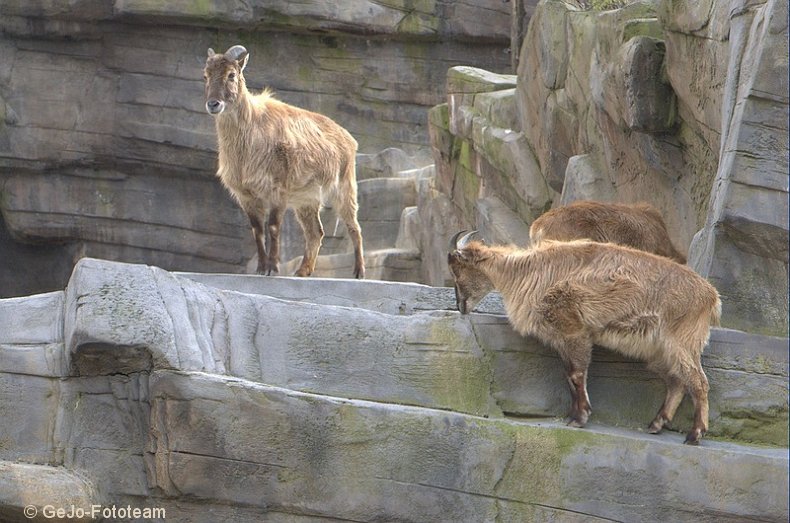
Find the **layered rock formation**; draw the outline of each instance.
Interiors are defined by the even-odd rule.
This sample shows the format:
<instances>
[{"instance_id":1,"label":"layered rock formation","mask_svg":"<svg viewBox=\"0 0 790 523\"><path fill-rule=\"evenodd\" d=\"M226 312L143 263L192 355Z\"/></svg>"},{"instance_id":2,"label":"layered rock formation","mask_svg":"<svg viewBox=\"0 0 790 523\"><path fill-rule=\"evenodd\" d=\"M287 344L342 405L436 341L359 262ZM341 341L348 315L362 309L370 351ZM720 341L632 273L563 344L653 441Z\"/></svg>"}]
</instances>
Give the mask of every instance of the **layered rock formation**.
<instances>
[{"instance_id":1,"label":"layered rock formation","mask_svg":"<svg viewBox=\"0 0 790 523\"><path fill-rule=\"evenodd\" d=\"M81 0L64 8L57 2L4 2L0 7L0 211L0 289L3 295L58 290L0 303L0 520L28 521L23 507L113 505L165 508L164 521L344 521L645 520L788 521L788 353L787 334L787 6L777 1L633 2L617 12L582 10L577 2L519 0L474 2L168 2ZM494 294L469 317L457 314L452 290L415 284L167 272L159 268L84 259L65 285L75 259L90 255L189 270L236 273L254 265L246 221L212 176L215 152L212 122L202 111L200 72L206 47L223 48L241 40L252 52L249 83L274 85L286 100L330 114L354 132L363 147L358 172L369 277L447 285L446 240L459 229L477 227L489 241L526 244L528 224L548 208L582 198L652 202L663 210L676 244L688 247L691 263L721 289L725 324L750 332L715 327L702 362L710 379L711 429L701 449L681 445L692 409L684 403L671 429L657 436L642 433L663 398L664 386L644 365L597 349L588 387L596 410L586 431L563 426L568 397L555 352L512 331ZM324 209L327 236L316 276L349 276L348 245L331 209ZM284 259L299 256L301 238L291 221L283 238ZM508 75L507 36L511 9L517 75ZM427 166L423 150L429 131L435 166Z\"/></svg>"},{"instance_id":2,"label":"layered rock formation","mask_svg":"<svg viewBox=\"0 0 790 523\"><path fill-rule=\"evenodd\" d=\"M0 397L15 399L0 403L0 514L6 522L24 521L24 505L63 504L161 508L167 513L155 521L364 521L621 520L669 519L680 522L714 513L716 521L784 521L788 518L787 397L788 359L785 340L716 329L703 361L711 379L711 436L698 448L682 445L683 435L672 431L650 436L640 432L664 398L662 384L641 365L603 351L591 369L590 390L596 409L589 429L566 428L560 421L567 408L567 391L557 354L511 330L494 296L481 305L486 314L458 315L451 289L399 283L171 273L156 268L85 259L78 264L66 291L0 301ZM674 428L685 429L690 423L690 408L681 408Z\"/></svg>"},{"instance_id":3,"label":"layered rock formation","mask_svg":"<svg viewBox=\"0 0 790 523\"><path fill-rule=\"evenodd\" d=\"M329 115L353 132L365 154L396 146L418 159L427 157L427 109L442 100L446 69L457 64L485 65L495 70L509 70L510 6L498 0L479 2L345 2L339 5L323 2L158 2L126 0L112 3L84 1L70 3L67 8L56 2L4 1L0 7L0 208L3 220L0 248L11 255L2 261L0 296L17 295L61 288L76 258L88 256L147 263L178 270L243 272L254 252L245 218L213 178L216 161L216 142L212 119L203 110L202 68L207 48L223 49L241 42L252 52L246 74L250 88L273 87L282 100Z\"/></svg>"},{"instance_id":4,"label":"layered rock formation","mask_svg":"<svg viewBox=\"0 0 790 523\"><path fill-rule=\"evenodd\" d=\"M718 151L718 162L706 222L691 246L690 259L694 267L713 282L724 296L724 311L729 325L746 330L788 335L788 101L788 3L779 1L769 1L757 5L737 2L728 6L715 3L707 16L697 10L691 18L668 7L663 15L672 31L668 31L668 50L677 55L677 61L706 62L697 59L701 54L727 59L717 64L717 81L722 84L721 95L712 98L702 90L709 71L697 68L690 74L677 65L667 70L675 90L688 89L693 95L688 97L691 112L702 126L720 130L714 151ZM711 102L722 111L718 116L708 116Z\"/></svg>"},{"instance_id":5,"label":"layered rock formation","mask_svg":"<svg viewBox=\"0 0 790 523\"><path fill-rule=\"evenodd\" d=\"M662 210L674 243L689 253L690 264L715 284L723 297L725 326L786 336L788 332L788 46L787 3L778 2L707 2L697 5L655 1L629 2L623 9L607 11L584 10L559 0L543 2L535 11L519 55L517 75L506 80L479 70L456 68L448 75L447 104L431 110L432 141L437 174L429 204L446 209L442 219L443 229L478 228L492 241L523 243L527 225L546 209L580 199L625 202L647 201ZM434 269L428 282L439 285L449 276ZM429 258L444 255L426 250L427 265L442 268Z\"/></svg>"},{"instance_id":6,"label":"layered rock formation","mask_svg":"<svg viewBox=\"0 0 790 523\"><path fill-rule=\"evenodd\" d=\"M727 4L713 0L696 6L657 1L629 2L623 9L601 12L560 1L513 1L511 7L492 1L484 4L434 3L417 4L354 2L331 8L323 3L210 4L174 8L148 2L119 2L112 8L88 2L66 12L51 4L4 3L0 78L2 214L5 228L0 239L12 262L0 274L3 296L62 287L75 259L89 255L185 270L245 272L255 265L245 219L212 177L215 151L211 119L202 113L199 74L205 46L222 48L242 39L253 54L248 73L252 85L272 84L286 100L327 113L348 127L360 141L361 214L374 277L449 284L444 258L446 239L461 228L478 228L490 241L526 244L528 223L550 207L585 198L609 201L649 201L662 210L676 245L688 252L691 265L715 284L723 296L725 326L786 336L787 326L787 5L773 1ZM348 277L348 242L329 208L323 217L328 234L317 274ZM301 254L301 233L291 217L284 238L284 261ZM513 58L519 74L507 76L506 35L521 43ZM436 177L425 167L426 126L430 128ZM462 66L446 70L452 63L485 64L488 71ZM425 116L425 110L443 97L448 100ZM151 21L170 26L152 30Z\"/></svg>"}]
</instances>

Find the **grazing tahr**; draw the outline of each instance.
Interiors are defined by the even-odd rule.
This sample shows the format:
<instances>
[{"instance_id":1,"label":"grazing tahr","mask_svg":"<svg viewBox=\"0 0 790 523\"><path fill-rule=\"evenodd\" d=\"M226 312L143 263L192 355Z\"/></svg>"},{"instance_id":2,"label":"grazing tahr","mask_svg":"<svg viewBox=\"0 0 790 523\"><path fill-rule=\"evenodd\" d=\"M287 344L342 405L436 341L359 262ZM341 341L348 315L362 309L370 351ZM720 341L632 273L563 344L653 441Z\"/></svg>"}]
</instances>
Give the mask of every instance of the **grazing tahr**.
<instances>
[{"instance_id":1,"label":"grazing tahr","mask_svg":"<svg viewBox=\"0 0 790 523\"><path fill-rule=\"evenodd\" d=\"M686 257L676 250L671 241L663 218L655 207L645 203L633 204L606 203L586 200L581 200L548 211L535 220L530 227L530 240L534 246L545 240L567 241L581 239L586 239L604 243L608 242L628 246L672 259L682 264L686 263Z\"/></svg>"},{"instance_id":2,"label":"grazing tahr","mask_svg":"<svg viewBox=\"0 0 790 523\"><path fill-rule=\"evenodd\" d=\"M365 271L361 230L357 218L358 203L355 164L357 142L347 131L328 117L292 106L275 99L269 90L253 96L248 90L243 73L250 55L243 46L235 45L222 54L209 50L204 72L206 109L215 119L219 148L218 177L235 198L250 220L258 254L257 272L261 274L277 274L280 257L279 240L282 221L287 207L293 208L304 233L305 247L303 260L295 275L308 276L313 273L324 233L319 214L323 198L328 198L346 225L353 244L355 256L354 277L364 278Z\"/></svg>"},{"instance_id":3,"label":"grazing tahr","mask_svg":"<svg viewBox=\"0 0 790 523\"><path fill-rule=\"evenodd\" d=\"M708 429L708 381L701 365L701 355L709 339L710 324L719 324L721 305L716 289L691 269L660 256L613 244L579 240L568 242L543 241L539 246L523 249L510 246L489 246L471 239L474 231L459 239L460 233L451 240L448 264L455 281L457 305L462 314L468 314L486 294L495 289L502 294L509 321L520 334L534 336L557 351L564 365L572 399L569 425L583 427L592 411L586 388L587 373L594 343L646 362L666 383L666 397L658 413L649 426L649 432L658 433L673 417L685 393L691 396L695 409L693 424L685 443L697 444Z\"/></svg>"}]
</instances>

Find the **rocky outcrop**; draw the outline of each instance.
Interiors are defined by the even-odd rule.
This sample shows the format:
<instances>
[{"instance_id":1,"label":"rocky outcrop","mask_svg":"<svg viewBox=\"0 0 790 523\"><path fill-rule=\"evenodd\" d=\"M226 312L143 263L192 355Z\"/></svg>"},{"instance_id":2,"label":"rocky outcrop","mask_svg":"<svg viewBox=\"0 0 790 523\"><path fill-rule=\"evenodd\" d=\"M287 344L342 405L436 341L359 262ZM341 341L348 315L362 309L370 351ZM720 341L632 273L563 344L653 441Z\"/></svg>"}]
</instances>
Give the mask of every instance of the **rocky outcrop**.
<instances>
[{"instance_id":1,"label":"rocky outcrop","mask_svg":"<svg viewBox=\"0 0 790 523\"><path fill-rule=\"evenodd\" d=\"M392 146L402 149L422 167L427 156L427 109L441 101L447 68L459 64L484 65L495 70L509 70L510 6L498 0L479 2L354 1L339 5L323 2L158 2L127 0L107 4L91 1L71 2L66 9L57 2L4 1L0 7L0 209L3 218L0 249L15 254L0 267L0 296L19 295L62 288L76 258L88 256L154 264L168 269L243 273L254 252L245 218L213 177L216 161L216 139L212 120L203 109L202 69L207 48L223 49L242 42L252 53L246 76L252 89L271 86L282 100L329 115L350 130L359 142L364 156Z\"/></svg>"},{"instance_id":2,"label":"rocky outcrop","mask_svg":"<svg viewBox=\"0 0 790 523\"><path fill-rule=\"evenodd\" d=\"M435 150L437 157L437 188L448 195L461 206L465 219L475 216L477 199L490 194L499 198L517 213L535 218L544 212L550 202L549 189L543 180L537 163L523 135L515 131L517 114L513 99L516 77L495 75L474 68L456 67L448 73L448 105L432 109L431 121L436 131Z\"/></svg>"},{"instance_id":3,"label":"rocky outcrop","mask_svg":"<svg viewBox=\"0 0 790 523\"><path fill-rule=\"evenodd\" d=\"M0 116L1 250L17 266L11 274L0 269L0 289L26 293L25 276L52 292L0 302L0 520L28 521L25 504L156 506L167 513L145 519L196 521L420 521L645 520L788 521L788 356L786 335L787 195L787 7L777 2L631 2L625 9L597 13L554 0L538 5L517 57L518 75L501 74L501 16L512 8L497 1L485 2L203 2L187 5L128 0L114 3L3 3L0 22ZM334 115L371 147L359 156L360 201L369 277L447 284L446 240L459 229L477 227L489 241L526 244L528 223L548 208L582 198L650 201L663 209L676 244L689 245L692 264L722 290L727 328L714 328L702 361L710 381L710 431L701 449L681 445L692 411L684 402L671 429L657 436L642 432L664 397L664 385L642 365L600 348L589 371L594 423L582 431L562 425L569 398L556 353L512 330L494 293L467 317L456 313L453 289L402 283L166 272L163 268L82 259L64 286L74 259L92 254L191 270L242 271L253 253L244 219L211 176L214 155L211 122L191 103L206 46L221 48L241 39L252 49L251 79L274 84L287 99ZM351 275L345 234L325 208L326 237L316 276ZM535 3L512 1L516 41ZM292 224L283 241L284 261L299 254L299 232ZM427 166L417 146L428 125L435 166ZM468 64L484 61L495 73L463 65L446 72L457 60ZM423 112L437 101L446 75L447 103ZM439 83L424 89L415 78Z\"/></svg>"},{"instance_id":4,"label":"rocky outcrop","mask_svg":"<svg viewBox=\"0 0 790 523\"><path fill-rule=\"evenodd\" d=\"M440 3L428 2L413 6L401 1L374 2L363 0L333 6L322 2L217 2L166 4L128 0L107 7L87 1L63 10L55 3L5 2L2 8L5 54L3 78L6 124L18 133L35 138L21 152L66 161L59 148L48 149L44 146L71 137L71 157L104 154L138 160L144 142L159 143L147 153L167 164L201 167L202 158L193 149L211 154L214 145L212 121L202 113L202 67L207 47L221 49L241 41L252 56L246 74L249 86L271 85L284 100L336 117L360 142L367 153L393 146L422 150L426 134L422 109L441 99L440 89L449 63L489 63L494 70L509 68L510 7L497 1ZM105 134L129 140L130 151L109 143ZM59 100L46 97L47 87L60 85ZM51 133L37 133L29 127L43 127ZM87 145L105 146L93 152Z\"/></svg>"},{"instance_id":5,"label":"rocky outcrop","mask_svg":"<svg viewBox=\"0 0 790 523\"><path fill-rule=\"evenodd\" d=\"M721 521L782 521L788 518L787 399L788 358L784 340L717 329L703 361L711 381L711 437L699 448L684 446L682 433L644 434L640 430L662 401L663 385L640 364L601 351L591 369L590 392L596 407L593 425L582 431L559 422L567 407L567 391L556 355L533 340L521 338L509 326L494 295L481 305L486 314L458 315L451 289L383 282L168 273L156 268L84 259L78 264L66 291L0 301L0 396L17 398L0 404L4 421L0 428L0 478L13 475L25 484L42 484L30 502L37 506L52 502L164 508L167 520L203 521L300 520L412 521L599 518L619 520L669 519L681 521L711 512ZM9 521L24 521L19 491L0 487L0 513ZM690 409L683 408L674 427L683 430L690 422Z\"/></svg>"},{"instance_id":6,"label":"rocky outcrop","mask_svg":"<svg viewBox=\"0 0 790 523\"><path fill-rule=\"evenodd\" d=\"M699 5L657 1L635 1L618 10L596 11L558 0L547 0L536 8L520 50L517 75L506 84L484 71L457 67L448 74L447 103L431 110L431 136L437 175L430 205L446 207L445 228L487 230L489 241L524 243L524 231L537 215L549 208L580 199L625 202L646 201L661 209L674 243L689 254L690 265L717 285L724 303L723 324L735 328L784 336L788 334L788 159L787 5L780 2L705 2ZM445 253L422 252L428 266L435 268L428 282L438 285L449 276L433 258ZM493 221L483 210L490 208L502 209ZM505 229L492 224L512 223Z\"/></svg>"},{"instance_id":7,"label":"rocky outcrop","mask_svg":"<svg viewBox=\"0 0 790 523\"><path fill-rule=\"evenodd\" d=\"M711 194L707 218L690 249L690 260L694 267L713 282L723 296L723 312L727 324L740 329L784 335L788 333L788 148L788 53L788 2L768 1L757 5L746 2L737 2L728 6L715 4L708 15L701 14L690 23L683 15L668 7L663 15L674 30L668 39L672 51L694 63L700 62L697 57L721 48L726 38L726 61L718 64L724 74L721 96L715 97L721 111L714 119L701 110L711 101L697 89L707 71L698 69L683 72L679 67L667 68L673 84L690 88L689 111L703 123L720 130L718 164ZM702 40L706 45L693 44Z\"/></svg>"}]
</instances>

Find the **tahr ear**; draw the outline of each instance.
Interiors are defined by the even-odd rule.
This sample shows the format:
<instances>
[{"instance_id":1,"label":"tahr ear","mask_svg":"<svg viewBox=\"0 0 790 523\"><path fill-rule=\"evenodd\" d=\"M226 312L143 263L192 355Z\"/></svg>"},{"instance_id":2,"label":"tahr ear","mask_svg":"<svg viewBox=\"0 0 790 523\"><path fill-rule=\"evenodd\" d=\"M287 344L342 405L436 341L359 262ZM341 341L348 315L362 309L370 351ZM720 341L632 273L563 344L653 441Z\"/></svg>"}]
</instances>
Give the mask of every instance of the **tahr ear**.
<instances>
[{"instance_id":1,"label":"tahr ear","mask_svg":"<svg viewBox=\"0 0 790 523\"><path fill-rule=\"evenodd\" d=\"M250 55L248 52L245 56L238 61L238 62L240 66L240 71L244 70L247 64Z\"/></svg>"},{"instance_id":2,"label":"tahr ear","mask_svg":"<svg viewBox=\"0 0 790 523\"><path fill-rule=\"evenodd\" d=\"M212 48L208 48L207 55L209 58L216 54L215 52Z\"/></svg>"},{"instance_id":3,"label":"tahr ear","mask_svg":"<svg viewBox=\"0 0 790 523\"><path fill-rule=\"evenodd\" d=\"M462 248L460 249L456 249L452 251L448 254L448 262L452 262L454 260L464 262L468 262L471 258L471 253L467 250Z\"/></svg>"}]
</instances>

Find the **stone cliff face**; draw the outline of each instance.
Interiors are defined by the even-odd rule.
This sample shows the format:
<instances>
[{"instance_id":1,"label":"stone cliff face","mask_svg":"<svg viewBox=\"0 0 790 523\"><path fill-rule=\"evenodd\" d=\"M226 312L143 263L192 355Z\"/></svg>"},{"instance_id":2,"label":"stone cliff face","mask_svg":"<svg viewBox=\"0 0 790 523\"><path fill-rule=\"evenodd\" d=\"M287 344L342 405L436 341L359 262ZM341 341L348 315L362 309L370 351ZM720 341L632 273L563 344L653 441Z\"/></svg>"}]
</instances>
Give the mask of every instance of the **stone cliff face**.
<instances>
[{"instance_id":1,"label":"stone cliff face","mask_svg":"<svg viewBox=\"0 0 790 523\"><path fill-rule=\"evenodd\" d=\"M788 335L788 2L768 1L760 4L735 2L728 6L711 3L710 14L689 17L670 9L665 10L668 24L678 30L669 32L670 51L677 54L677 66L667 69L675 90L691 89L693 95L688 97L691 111L702 125L720 130L715 146L718 160L704 228L696 235L690 249L690 259L693 266L716 285L724 297L724 311L729 325L740 329ZM727 59L719 63L718 78L723 84L720 95L711 97L703 91L707 70L696 67L691 74L684 73L679 62L704 63L699 57L712 55ZM721 104L718 118L705 115L710 103ZM726 45L726 52L717 51Z\"/></svg>"},{"instance_id":2,"label":"stone cliff face","mask_svg":"<svg viewBox=\"0 0 790 523\"><path fill-rule=\"evenodd\" d=\"M0 3L0 295L51 292L0 300L0 521L27 521L25 505L157 507L153 521L226 522L373 521L788 521L788 353L787 336L788 4L777 1L630 2L624 9L603 12L579 8L580 2L396 0L343 2L90 0L10 2ZM569 398L557 353L511 329L495 292L467 317L458 314L446 267L447 238L462 228L478 228L488 241L527 243L529 223L546 210L579 198L654 202L667 218L674 241L721 291L727 328L713 328L702 362L710 381L710 429L701 449L683 445L681 432L691 424L691 405L685 400L670 428L655 436L643 432L664 397L664 383L643 365L600 348L590 368L591 424L581 431L562 425ZM247 222L216 181L213 124L203 110L200 71L207 46L221 49L240 40L251 50L250 83L271 84L289 101L327 113L351 129L363 147L357 166L369 277L431 284L206 274L244 271L253 253ZM328 208L324 211L325 241L316 276L349 276L347 242ZM284 232L284 273L301 246L293 221ZM506 56L511 11L516 53ZM428 138L435 165L424 161ZM90 255L141 264L91 259Z\"/></svg>"},{"instance_id":3,"label":"stone cliff face","mask_svg":"<svg viewBox=\"0 0 790 523\"><path fill-rule=\"evenodd\" d=\"M658 0L628 2L621 10L601 11L580 8L580 2L433 2L263 3L211 2L173 8L169 4L129 0L109 6L88 0L64 11L55 3L3 3L0 75L0 208L4 222L0 242L14 264L0 272L4 296L62 287L76 258L87 255L185 270L237 272L248 270L253 252L246 221L212 176L215 157L213 124L202 109L200 73L205 50L243 41L250 50L249 84L273 86L285 100L329 114L350 129L363 146L359 161L361 216L375 277L447 285L445 241L460 228L478 228L490 241L526 244L528 224L547 209L579 199L653 203L663 212L675 244L688 255L690 265L713 282L723 296L725 326L783 336L788 333L788 163L787 4L779 1L680 3ZM327 237L319 267L321 276L348 276L345 238L329 208L325 214ZM300 232L292 219L285 227L284 261L301 254ZM430 138L435 167L431 171L424 148ZM519 45L511 57L506 52L511 38Z\"/></svg>"},{"instance_id":4,"label":"stone cliff face","mask_svg":"<svg viewBox=\"0 0 790 523\"><path fill-rule=\"evenodd\" d=\"M356 1L352 2L156 2L132 0L110 2L72 1L67 8L57 2L3 1L0 9L0 209L3 221L0 247L13 255L0 271L0 295L18 295L63 287L75 259L85 255L152 264L179 270L242 272L253 253L245 218L214 179L216 139L212 120L203 109L202 69L207 48L223 49L241 42L252 52L246 74L250 88L273 87L282 100L332 116L353 133L365 154L396 146L418 157L427 155L427 108L441 101L446 70L456 64L475 64L497 70L509 70L510 6L498 0L479 2Z\"/></svg>"},{"instance_id":5,"label":"stone cliff face","mask_svg":"<svg viewBox=\"0 0 790 523\"><path fill-rule=\"evenodd\" d=\"M786 336L788 331L788 35L786 2L718 2L688 3L637 0L615 11L584 10L564 1L546 1L537 6L518 56L518 74L507 81L484 72L458 68L448 76L448 104L431 110L432 141L438 174L425 211L448 206L438 228L445 237L450 229L479 228L491 241L524 243L530 221L547 209L579 199L625 202L648 201L662 210L675 244L688 253L691 265L715 284L723 297L725 326ZM443 253L429 253L430 283L439 284L448 276L441 260ZM429 230L423 245L436 243Z\"/></svg>"}]
</instances>

